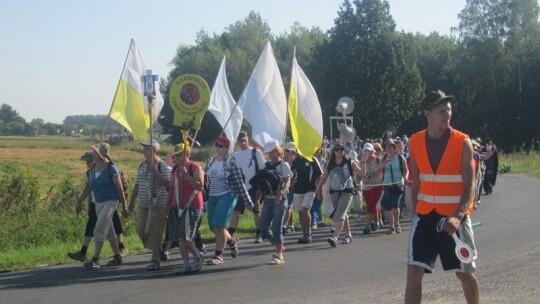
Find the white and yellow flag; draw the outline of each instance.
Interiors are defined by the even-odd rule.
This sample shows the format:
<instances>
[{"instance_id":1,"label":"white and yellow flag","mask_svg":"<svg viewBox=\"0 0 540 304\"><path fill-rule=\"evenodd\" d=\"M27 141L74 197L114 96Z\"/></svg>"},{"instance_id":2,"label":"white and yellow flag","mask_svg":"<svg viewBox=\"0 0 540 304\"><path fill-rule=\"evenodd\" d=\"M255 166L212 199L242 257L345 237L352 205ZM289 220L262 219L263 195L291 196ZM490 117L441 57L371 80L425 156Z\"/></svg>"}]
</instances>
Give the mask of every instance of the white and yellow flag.
<instances>
[{"instance_id":1,"label":"white and yellow flag","mask_svg":"<svg viewBox=\"0 0 540 304\"><path fill-rule=\"evenodd\" d=\"M298 64L296 58L293 57L292 65L290 89L289 93L288 110L292 136L297 148L299 154L311 161L314 154L321 145L323 134L323 130L322 113L319 101L316 93L308 78Z\"/></svg>"},{"instance_id":2,"label":"white and yellow flag","mask_svg":"<svg viewBox=\"0 0 540 304\"><path fill-rule=\"evenodd\" d=\"M135 140L140 141L145 140L148 136L147 131L150 127L150 117L148 111L148 103L143 91L143 84L142 77L146 72L146 67L137 48L132 38L128 53L111 107L109 114L110 117L118 122L133 134ZM153 102L153 115L152 122L154 123L163 106L163 98L159 89L159 84L156 80L154 84L156 89L156 95Z\"/></svg>"}]
</instances>

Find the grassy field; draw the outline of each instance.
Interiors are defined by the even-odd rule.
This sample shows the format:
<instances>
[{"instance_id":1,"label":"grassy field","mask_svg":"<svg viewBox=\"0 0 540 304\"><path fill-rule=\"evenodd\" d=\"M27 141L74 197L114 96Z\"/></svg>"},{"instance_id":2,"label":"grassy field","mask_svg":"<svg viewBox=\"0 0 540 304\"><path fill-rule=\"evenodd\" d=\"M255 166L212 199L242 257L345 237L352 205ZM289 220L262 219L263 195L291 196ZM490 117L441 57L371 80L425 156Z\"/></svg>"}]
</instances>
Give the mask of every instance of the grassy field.
<instances>
[{"instance_id":1,"label":"grassy field","mask_svg":"<svg viewBox=\"0 0 540 304\"><path fill-rule=\"evenodd\" d=\"M93 139L73 139L69 137L0 137L0 271L10 271L30 268L42 265L50 265L74 262L67 257L66 252L80 250L87 214L76 215L74 205L82 190L84 183L85 164L78 158L95 143ZM500 153L500 163L501 171L507 170L511 174L522 174L540 177L540 153L536 151L527 151L510 154ZM131 186L133 186L137 168L143 159L141 147L136 143L122 143L111 146L110 156L124 172ZM134 230L136 215L131 215L129 219L124 220L125 232L125 242L131 254L146 252ZM238 238L253 237L255 231L251 212L245 212L240 221ZM201 162L207 161L211 153L211 147L194 150L192 159ZM201 232L207 242L213 241L213 236L204 221ZM103 259L112 254L109 246L104 246ZM160 153L163 159L170 146L163 144ZM94 251L91 244L89 252Z\"/></svg>"},{"instance_id":2,"label":"grassy field","mask_svg":"<svg viewBox=\"0 0 540 304\"><path fill-rule=\"evenodd\" d=\"M91 139L73 139L69 137L0 137L0 245L0 271L10 271L30 268L42 265L51 265L72 262L65 254L70 251L76 251L80 249L86 221L86 214L76 215L74 205L82 190L85 180L84 173L86 169L85 163L78 158L95 142ZM122 143L111 146L110 156L124 172L129 184L133 186L138 166L143 159L142 149L138 143ZM132 214L129 219L123 221L125 228L125 242L131 254L146 252L134 230L136 215ZM240 221L237 236L241 238L254 236L255 231L251 212L245 212ZM195 149L191 158L196 161L204 162L210 158L211 148ZM206 242L213 242L213 234L209 232L207 225L204 221L201 229ZM164 158L171 146L164 144L161 148L160 155ZM109 246L104 246L102 257L111 256L111 251ZM92 244L88 252L94 251ZM15 199L17 195L24 198Z\"/></svg>"}]
</instances>

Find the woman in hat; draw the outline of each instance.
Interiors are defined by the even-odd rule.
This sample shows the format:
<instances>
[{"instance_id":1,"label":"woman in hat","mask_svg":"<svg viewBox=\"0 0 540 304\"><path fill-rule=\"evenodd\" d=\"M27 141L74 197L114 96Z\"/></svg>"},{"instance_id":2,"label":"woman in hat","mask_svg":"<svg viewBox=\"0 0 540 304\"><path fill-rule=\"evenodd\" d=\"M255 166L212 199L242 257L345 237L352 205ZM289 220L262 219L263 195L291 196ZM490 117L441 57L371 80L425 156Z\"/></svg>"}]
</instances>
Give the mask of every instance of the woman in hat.
<instances>
[{"instance_id":1,"label":"woman in hat","mask_svg":"<svg viewBox=\"0 0 540 304\"><path fill-rule=\"evenodd\" d=\"M67 255L71 258L83 262L86 260L88 247L93 238L95 225L97 221L97 217L95 208L95 204L92 199L88 199L88 210L87 208L88 215L83 242L80 250L76 252L69 252ZM119 215L116 209L113 214L113 224L116 235L121 256L127 255L127 249L123 242L123 227ZM94 164L93 153L91 150L82 155L80 160L85 161L87 167L86 176L87 185L85 187L86 190L90 176L90 170ZM82 210L82 204L76 204L76 213L79 214ZM84 200L91 197L88 194L88 196L82 199Z\"/></svg>"},{"instance_id":2,"label":"woman in hat","mask_svg":"<svg viewBox=\"0 0 540 304\"><path fill-rule=\"evenodd\" d=\"M333 218L335 225L335 230L332 237L328 238L328 242L332 247L336 247L338 238L343 228L346 234L342 241L342 244L349 244L352 240L352 236L347 212L352 201L353 192L355 191L354 182L354 173L361 175L361 170L357 163L351 161L345 153L345 149L342 143L337 142L331 150L331 155L326 165L322 176L317 186L316 192L319 199L322 199L322 186L330 177L330 193L334 210L333 214L329 217Z\"/></svg>"},{"instance_id":3,"label":"woman in hat","mask_svg":"<svg viewBox=\"0 0 540 304\"><path fill-rule=\"evenodd\" d=\"M139 204L138 208L136 230L142 242L144 247L152 251L151 263L147 265L146 270L151 271L160 270L160 253L164 230L167 219L167 192L171 170L164 160L160 159L158 152L161 145L155 140L148 140L141 142L145 159L138 167L136 183L133 189L128 210L132 212L134 208L136 199L138 198Z\"/></svg>"},{"instance_id":4,"label":"woman in hat","mask_svg":"<svg viewBox=\"0 0 540 304\"><path fill-rule=\"evenodd\" d=\"M278 265L286 263L283 256L284 245L283 247L283 239L282 227L287 209L287 196L291 180L293 174L288 162L282 161L283 149L277 140L271 139L264 146L264 151L268 156L269 160L266 164L265 169L271 171L282 178L282 182L277 187L276 192L269 194L264 194L264 201L262 210L260 223L262 238L267 240L275 247L276 253L271 256L270 265ZM254 178L260 177L263 172L259 170L259 175Z\"/></svg>"},{"instance_id":5,"label":"woman in hat","mask_svg":"<svg viewBox=\"0 0 540 304\"><path fill-rule=\"evenodd\" d=\"M203 213L203 200L202 191L204 184L204 172L200 165L190 160L191 150L187 142L174 145L171 153L175 163L170 179L168 201L170 207L167 221L168 229L167 243L165 250L168 251L173 241L178 241L183 261L183 266L175 270L175 274L181 275L199 271L201 269L203 261L203 255L197 250L193 240L198 229L198 225ZM190 252L193 256L193 264L190 264L189 257Z\"/></svg>"},{"instance_id":6,"label":"woman in hat","mask_svg":"<svg viewBox=\"0 0 540 304\"><path fill-rule=\"evenodd\" d=\"M100 268L99 259L103 244L106 238L108 240L114 253L113 259L108 262L106 266L114 266L123 264L118 245L116 233L113 228L113 223L112 219L114 212L117 208L119 200L121 203L124 217L129 216L126 200L119 169L112 163L108 155L110 149L110 145L106 143L101 143L91 147L93 151L94 166L90 169L90 177L88 185L78 202L77 206L81 205L83 200L91 193L95 201L95 206L97 217L96 225L94 229L95 247L94 257L89 261L85 262L84 266L89 269L96 269Z\"/></svg>"},{"instance_id":7,"label":"woman in hat","mask_svg":"<svg viewBox=\"0 0 540 304\"><path fill-rule=\"evenodd\" d=\"M364 234L368 234L378 229L377 211L378 211L377 205L382 195L383 188L381 184L382 180L382 173L378 166L380 162L380 158L374 155L375 150L371 143L366 143L363 148L360 165L362 172L361 174L362 178L362 194L367 206L367 220L363 232Z\"/></svg>"},{"instance_id":8,"label":"woman in hat","mask_svg":"<svg viewBox=\"0 0 540 304\"><path fill-rule=\"evenodd\" d=\"M404 180L406 180L408 175L408 170L405 158L403 156L396 152L396 145L393 139L388 139L384 144L386 153L383 157L378 167L384 171L383 185L384 183L383 196L381 203L382 207L388 212L389 224L390 226L387 234L393 234L402 232L399 222L399 212L400 214L399 203L400 199L403 192Z\"/></svg>"},{"instance_id":9,"label":"woman in hat","mask_svg":"<svg viewBox=\"0 0 540 304\"><path fill-rule=\"evenodd\" d=\"M209 193L209 199L207 204L208 220L209 227L216 237L216 250L214 256L208 261L207 265L216 265L223 264L223 252L226 244L231 248L231 256L235 259L238 255L238 248L237 239L233 238L226 229L237 201L239 195L248 209L253 208L253 204L243 180L242 172L234 157L228 155L228 150L230 145L230 141L226 136L221 136L214 142L215 151L215 155L210 162L206 170L210 182Z\"/></svg>"}]
</instances>

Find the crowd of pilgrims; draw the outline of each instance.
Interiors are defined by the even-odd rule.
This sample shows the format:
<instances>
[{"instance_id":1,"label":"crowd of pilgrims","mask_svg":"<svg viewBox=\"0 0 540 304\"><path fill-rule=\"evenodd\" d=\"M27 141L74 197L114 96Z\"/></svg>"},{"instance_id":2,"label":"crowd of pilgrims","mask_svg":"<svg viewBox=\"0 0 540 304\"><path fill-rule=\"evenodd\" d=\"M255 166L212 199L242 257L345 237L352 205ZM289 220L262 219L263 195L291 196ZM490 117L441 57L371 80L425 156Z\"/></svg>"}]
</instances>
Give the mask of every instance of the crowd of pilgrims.
<instances>
[{"instance_id":1,"label":"crowd of pilgrims","mask_svg":"<svg viewBox=\"0 0 540 304\"><path fill-rule=\"evenodd\" d=\"M307 158L299 154L296 144L290 140L282 145L276 140L270 140L262 147L252 146L246 132L241 132L237 139L238 151L229 155L230 140L223 135L214 141L214 155L208 163L201 165L191 160L191 147L188 141L173 146L165 161L159 157L160 142L153 140L142 142L144 157L137 171L136 183L129 195L124 190L122 173L109 157L110 144L100 142L80 158L87 163L87 185L76 205L76 211L81 213L83 201L88 200L88 220L82 245L79 251L68 253L69 257L84 262L84 268L100 269L100 254L104 241L108 240L115 256L105 265L114 266L123 264L122 257L128 253L122 239L123 227L116 208L120 205L123 217L130 217L138 202L136 230L144 246L152 252L150 263L146 267L147 272L160 270L161 262L168 260L172 248L179 247L183 263L174 272L179 275L197 272L204 266L223 265L225 250L234 258L239 257L239 239L235 237L240 216L247 208L252 214L256 229L254 243L269 242L275 250L269 260L270 265L284 264L284 235L299 235L298 244L312 243L312 231L318 228L323 219L323 205L326 215L333 221L327 243L332 247L353 242L349 212L360 214L356 221L364 223L362 234L369 234L381 229L390 236L402 232L400 221L411 202L411 181L409 177L410 158L407 136L382 139L361 139L358 135L351 141L329 140L325 137L315 155ZM492 193L496 181L498 165L497 148L489 138L483 141L479 139L472 140L476 173L475 209L479 207L482 188L485 195ZM203 216L207 217L208 226L215 237L215 252L208 255L200 230ZM95 251L93 255L86 254L91 239L95 239ZM300 227L295 227L293 219L296 212Z\"/></svg>"}]
</instances>

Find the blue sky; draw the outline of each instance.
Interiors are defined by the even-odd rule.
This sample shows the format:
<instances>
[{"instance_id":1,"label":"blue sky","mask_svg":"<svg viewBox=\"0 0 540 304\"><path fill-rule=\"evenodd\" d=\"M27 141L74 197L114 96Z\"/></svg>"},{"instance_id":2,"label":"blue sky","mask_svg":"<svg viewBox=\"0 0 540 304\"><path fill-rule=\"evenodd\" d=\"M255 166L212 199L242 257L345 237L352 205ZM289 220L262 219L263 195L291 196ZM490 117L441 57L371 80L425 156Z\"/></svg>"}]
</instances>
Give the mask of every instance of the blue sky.
<instances>
[{"instance_id":1,"label":"blue sky","mask_svg":"<svg viewBox=\"0 0 540 304\"><path fill-rule=\"evenodd\" d=\"M221 33L231 24L244 19L251 10L258 12L267 21L275 35L288 31L295 21L308 28L317 26L326 31L332 27L342 1L332 0L276 0L268 1L246 0L201 0L197 1L163 0L97 0L91 1L47 0L0 0L0 104L9 104L29 122L34 118L41 118L48 122L61 123L66 116L84 114L108 114L131 38L135 39L146 65L159 75L166 78L170 69L169 63L172 59L179 44L193 45L198 31L204 29L209 33ZM428 34L433 31L445 34L450 34L450 27L458 25L457 15L465 5L465 0L390 0L391 12L399 30ZM290 71L281 71L284 75Z\"/></svg>"}]
</instances>

